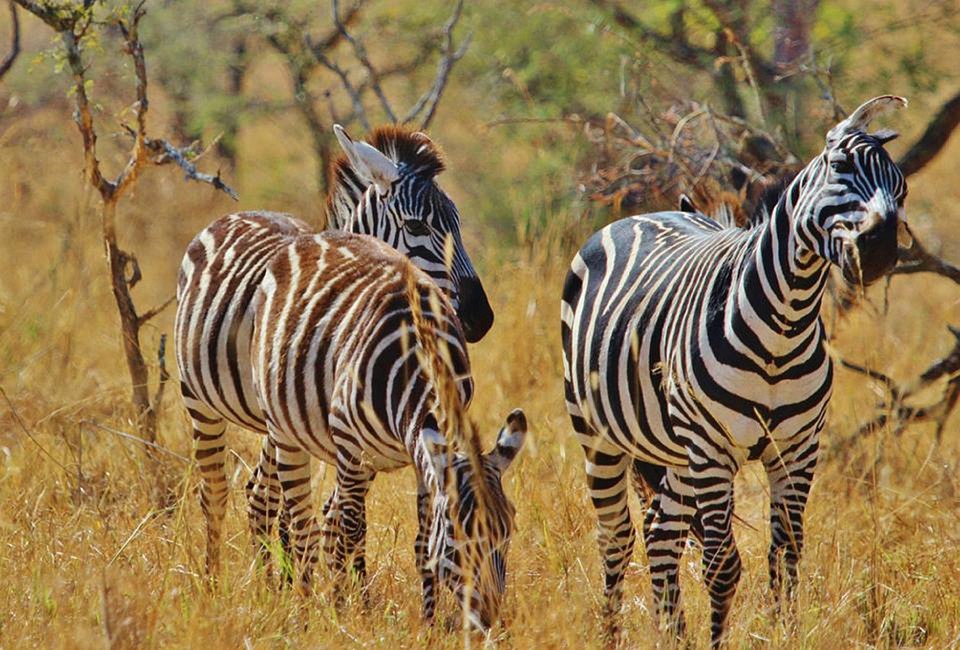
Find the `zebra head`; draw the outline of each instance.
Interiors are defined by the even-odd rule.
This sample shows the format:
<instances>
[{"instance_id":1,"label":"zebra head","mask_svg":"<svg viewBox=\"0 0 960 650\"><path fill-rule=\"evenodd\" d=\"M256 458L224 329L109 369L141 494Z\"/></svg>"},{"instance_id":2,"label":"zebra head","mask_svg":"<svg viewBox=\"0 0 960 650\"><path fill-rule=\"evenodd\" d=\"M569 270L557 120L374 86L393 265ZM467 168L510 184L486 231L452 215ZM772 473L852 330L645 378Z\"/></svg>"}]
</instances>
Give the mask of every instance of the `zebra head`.
<instances>
[{"instance_id":1,"label":"zebra head","mask_svg":"<svg viewBox=\"0 0 960 650\"><path fill-rule=\"evenodd\" d=\"M845 279L856 284L869 284L883 276L896 264L898 234L906 234L903 205L907 192L904 176L882 145L897 136L892 131L882 131L872 134L866 132L869 123L880 114L907 105L904 98L886 95L869 100L828 132L824 152L810 164L803 175L814 189L812 194L800 193L790 198L806 217L800 225L801 246L839 266Z\"/></svg>"},{"instance_id":2,"label":"zebra head","mask_svg":"<svg viewBox=\"0 0 960 650\"><path fill-rule=\"evenodd\" d=\"M503 492L502 476L522 448L527 433L527 423L523 410L517 409L509 414L492 450L480 456L481 477L476 476L476 463L462 453L450 454L446 440L438 434L424 439L440 488L435 502L429 544L429 556L435 564L440 581L452 591L466 618L464 622L472 628L485 633L497 619L506 583L506 559L516 511Z\"/></svg>"},{"instance_id":3,"label":"zebra head","mask_svg":"<svg viewBox=\"0 0 960 650\"><path fill-rule=\"evenodd\" d=\"M460 229L460 216L455 204L434 179L445 168L439 150L425 134L392 127L380 127L371 134L370 143L353 140L339 124L333 130L347 158L336 161L334 185L328 200L328 211L334 228L377 237L408 256L414 264L426 272L449 297L462 324L466 341L478 342L492 327L494 316L482 284L464 247Z\"/></svg>"}]
</instances>

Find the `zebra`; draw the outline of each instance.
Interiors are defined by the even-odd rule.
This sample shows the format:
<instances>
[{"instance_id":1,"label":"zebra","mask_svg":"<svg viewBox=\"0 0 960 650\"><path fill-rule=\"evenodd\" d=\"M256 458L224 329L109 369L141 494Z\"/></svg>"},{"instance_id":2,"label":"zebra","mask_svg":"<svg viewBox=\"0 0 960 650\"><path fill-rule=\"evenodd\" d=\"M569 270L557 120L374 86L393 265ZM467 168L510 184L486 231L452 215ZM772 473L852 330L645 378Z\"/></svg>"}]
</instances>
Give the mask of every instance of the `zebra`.
<instances>
[{"instance_id":1,"label":"zebra","mask_svg":"<svg viewBox=\"0 0 960 650\"><path fill-rule=\"evenodd\" d=\"M770 483L772 536L768 557L770 585L778 602L794 593L803 539L803 514L818 455L818 443L832 389L833 372L819 309L830 267L836 264L846 280L868 286L896 263L898 232L905 229L903 204L907 191L904 177L882 146L896 135L889 131L867 134L866 127L879 114L907 104L901 97L883 96L868 101L827 133L825 149L795 177L768 216L745 228L725 227L702 213L666 212L629 217L595 232L574 258L563 289L561 321L566 406L584 453L588 488L599 522L598 541L603 562L606 632L617 636L624 572L632 553L635 535L626 498L629 481L649 507L642 523L659 625L678 638L685 634L678 578L679 562L689 531L701 542L704 580L710 594L712 646L721 644L741 567L732 530L734 476L744 462L762 460Z\"/></svg>"},{"instance_id":2,"label":"zebra","mask_svg":"<svg viewBox=\"0 0 960 650\"><path fill-rule=\"evenodd\" d=\"M374 238L330 231L296 238L271 258L254 302L252 353L254 380L276 456L284 503L289 515L295 570L304 589L309 589L311 571L318 558L320 538L337 587L354 578L365 587L365 497L375 474L413 465L417 478L418 533L414 549L422 583L424 620L434 620L436 579L449 586L466 613L463 624L485 632L496 619L505 585L506 558L515 510L502 491L502 475L523 445L527 420L519 408L509 415L493 449L486 454L472 453L479 446L463 432L462 413L474 392L464 337L456 314L433 282L400 253ZM310 457L319 458L336 469L336 487L324 505L322 533L314 526ZM447 430L451 431L461 452L452 455ZM424 365L422 350L438 363ZM426 329L433 344L422 343ZM438 403L447 404L438 416Z\"/></svg>"},{"instance_id":3,"label":"zebra","mask_svg":"<svg viewBox=\"0 0 960 650\"><path fill-rule=\"evenodd\" d=\"M251 303L270 259L293 239L311 232L311 228L291 215L266 212L242 212L221 217L197 235L188 246L180 267L174 337L182 398L192 421L196 460L200 473L200 500L206 523L206 573L212 577L219 573L222 526L227 502L225 426L228 422L264 435L268 430L253 387L250 354L253 319ZM374 129L369 142L355 141L337 124L333 129L345 155L333 163L332 188L327 200L329 228L374 236L406 254L448 294L469 343L480 340L492 326L494 316L481 283L461 240L459 211L434 178L445 168L440 149L424 134L392 126ZM269 524L281 503L274 451L265 435L260 460L247 486L248 515L261 558L269 565L270 555L261 542L270 536Z\"/></svg>"}]
</instances>

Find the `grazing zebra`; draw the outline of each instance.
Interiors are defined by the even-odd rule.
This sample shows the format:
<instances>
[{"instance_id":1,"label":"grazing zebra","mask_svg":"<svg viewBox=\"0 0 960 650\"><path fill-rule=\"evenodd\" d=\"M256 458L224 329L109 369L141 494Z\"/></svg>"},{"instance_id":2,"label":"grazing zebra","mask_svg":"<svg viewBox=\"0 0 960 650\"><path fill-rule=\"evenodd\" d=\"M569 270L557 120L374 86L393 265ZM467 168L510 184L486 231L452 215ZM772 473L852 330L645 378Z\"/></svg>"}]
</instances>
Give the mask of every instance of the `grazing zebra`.
<instances>
[{"instance_id":1,"label":"grazing zebra","mask_svg":"<svg viewBox=\"0 0 960 650\"><path fill-rule=\"evenodd\" d=\"M201 475L201 502L207 525L206 569L213 576L219 571L221 529L227 500L224 429L227 422L265 434L267 425L252 384L250 342L253 326L252 301L270 259L291 241L311 231L308 226L286 214L247 212L224 216L202 231L189 245L181 264L177 291L178 303L175 325L175 345L183 398L192 420L196 459ZM493 314L482 286L462 244L458 210L434 179L444 166L438 149L426 135L388 126L374 131L369 143L353 141L340 126L333 127L346 156L335 163L333 188L328 198L328 222L335 229L375 236L407 255L448 294L469 342L480 340L493 324ZM261 458L247 489L255 543L269 537L269 526L280 502L275 455L266 436ZM263 559L270 560L265 549L261 549Z\"/></svg>"},{"instance_id":2,"label":"grazing zebra","mask_svg":"<svg viewBox=\"0 0 960 650\"><path fill-rule=\"evenodd\" d=\"M302 236L288 243L271 260L254 302L255 322L252 343L254 380L276 456L285 507L289 513L291 538L297 572L308 589L321 535L314 526L310 462L311 455L331 464L336 470L336 487L324 507L322 535L327 561L339 584L349 577L350 566L362 585L365 577L364 545L366 529L365 497L375 474L412 464L416 472L419 530L414 550L423 584L423 615L433 619L436 576L453 590L468 615L464 622L485 631L496 618L505 584L505 561L514 512L503 491L501 477L523 444L527 426L522 411L511 412L492 452L481 456L462 431L462 418L456 417L470 400L473 389L464 337L456 314L433 282L396 250L371 237L329 232ZM450 430L468 453L451 454L443 431ZM432 366L422 366L423 350L431 351Z\"/></svg>"},{"instance_id":3,"label":"grazing zebra","mask_svg":"<svg viewBox=\"0 0 960 650\"><path fill-rule=\"evenodd\" d=\"M702 214L667 212L631 217L611 224L592 236L574 259L565 282L561 312L566 404L585 455L588 487L598 518L609 632L616 635L624 572L635 542L627 500L628 472L637 491L653 496L642 526L660 623L676 636L685 633L678 579L679 561L690 526L703 545L703 571L711 602L711 640L719 645L740 574L740 562L732 531L734 476L743 462L762 460L770 482L772 539L768 555L770 584L776 595L793 592L803 540L802 517L818 455L818 442L831 392L833 373L819 310L831 263L838 266L847 280L868 285L894 266L906 188L904 177L882 147L893 133L866 134L865 129L874 116L907 103L901 97L885 96L872 99L828 132L825 149L796 176L767 217L747 228L724 227Z\"/></svg>"}]
</instances>

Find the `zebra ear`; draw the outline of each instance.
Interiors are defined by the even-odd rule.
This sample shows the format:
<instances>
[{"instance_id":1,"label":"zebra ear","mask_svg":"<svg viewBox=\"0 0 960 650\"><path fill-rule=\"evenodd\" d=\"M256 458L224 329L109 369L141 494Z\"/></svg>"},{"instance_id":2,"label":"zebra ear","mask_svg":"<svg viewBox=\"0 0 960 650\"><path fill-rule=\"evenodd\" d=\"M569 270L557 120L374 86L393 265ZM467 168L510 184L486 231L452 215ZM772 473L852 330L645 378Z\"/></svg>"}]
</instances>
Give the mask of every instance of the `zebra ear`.
<instances>
[{"instance_id":1,"label":"zebra ear","mask_svg":"<svg viewBox=\"0 0 960 650\"><path fill-rule=\"evenodd\" d=\"M689 213L697 213L698 211L694 203L690 197L682 193L679 198L678 208L680 212Z\"/></svg>"},{"instance_id":2,"label":"zebra ear","mask_svg":"<svg viewBox=\"0 0 960 650\"><path fill-rule=\"evenodd\" d=\"M399 170L397 166L391 159L374 147L363 141L354 141L339 124L335 124L333 129L339 143L353 168L364 181L376 185L379 193L385 193L393 182L399 178Z\"/></svg>"},{"instance_id":3,"label":"zebra ear","mask_svg":"<svg viewBox=\"0 0 960 650\"><path fill-rule=\"evenodd\" d=\"M883 145L899 137L899 133L890 129L882 129L872 134L871 135L875 138Z\"/></svg>"},{"instance_id":4,"label":"zebra ear","mask_svg":"<svg viewBox=\"0 0 960 650\"><path fill-rule=\"evenodd\" d=\"M858 131L865 132L870 123L879 116L893 110L902 108L907 106L907 100L902 97L890 95L883 95L869 100L856 109L851 115L831 129L827 135L827 145L832 146L846 135Z\"/></svg>"},{"instance_id":5,"label":"zebra ear","mask_svg":"<svg viewBox=\"0 0 960 650\"><path fill-rule=\"evenodd\" d=\"M486 456L502 473L508 468L523 446L527 432L527 423L524 412L520 409L516 409L507 416L506 425L501 430L493 450Z\"/></svg>"}]
</instances>

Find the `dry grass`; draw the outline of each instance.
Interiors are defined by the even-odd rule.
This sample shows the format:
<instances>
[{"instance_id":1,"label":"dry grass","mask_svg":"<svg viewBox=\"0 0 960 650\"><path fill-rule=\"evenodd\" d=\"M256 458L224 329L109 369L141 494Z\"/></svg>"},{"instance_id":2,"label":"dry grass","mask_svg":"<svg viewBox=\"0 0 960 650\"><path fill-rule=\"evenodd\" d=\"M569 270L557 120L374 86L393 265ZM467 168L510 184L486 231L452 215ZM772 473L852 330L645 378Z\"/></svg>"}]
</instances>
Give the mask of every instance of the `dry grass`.
<instances>
[{"instance_id":1,"label":"dry grass","mask_svg":"<svg viewBox=\"0 0 960 650\"><path fill-rule=\"evenodd\" d=\"M198 475L190 465L170 456L161 471L178 493L170 508L157 512L151 475L142 452L126 441L81 421L129 431L128 391L93 208L81 194L73 133L62 137L63 112L55 109L32 116L30 129L7 125L0 135L0 251L0 383L17 412L0 405L0 647L266 647L299 646L457 647L461 638L420 625L420 589L413 558L415 487L410 470L379 477L368 500L372 604L334 611L322 593L310 602L271 587L251 567L251 547L243 515L242 488L248 469L230 458L231 495L222 581L212 589L201 576L203 526L195 491ZM930 428L916 427L897 440L883 432L857 442L841 457L829 448L874 412L875 390L861 378L839 371L822 461L807 513L807 547L793 628L769 619L766 584L767 496L759 467L747 467L738 484L738 540L746 569L732 618L732 647L955 646L960 640L960 512L957 494L958 444L954 419L937 449ZM552 237L511 252L475 247L498 318L493 332L472 351L478 387L473 413L488 445L504 415L517 405L525 408L533 435L505 482L518 510L518 529L511 547L503 642L516 647L597 647L601 583L592 512L585 494L580 451L572 440L562 403L558 300L569 249ZM958 288L944 282L920 277L893 281L888 315L883 315L883 289L873 289L869 304L842 322L835 347L845 355L906 380L951 346L941 324L958 321ZM122 236L139 254L146 278L134 293L142 309L171 295L181 251L194 232L232 206L161 171L151 171L121 209ZM948 225L960 216L960 194L953 172L960 157L960 142L912 183L909 212L920 233L941 236L948 256L960 260L960 241ZM624 619L627 643L638 648L654 646L649 581L642 550L637 551L627 581ZM683 572L689 628L697 648L707 644L708 605L693 552ZM187 418L172 389L162 412L162 444L187 458L191 447ZM243 206L283 208L315 218L318 204L291 189ZM253 461L258 440L236 431L229 438L247 464ZM172 313L167 311L146 334L145 348L155 351L160 332L170 332ZM245 135L244 147L268 147L276 128ZM446 143L454 170L470 168L452 140ZM318 494L326 493L331 482L320 470ZM579 225L566 235L577 241L588 232Z\"/></svg>"}]
</instances>

